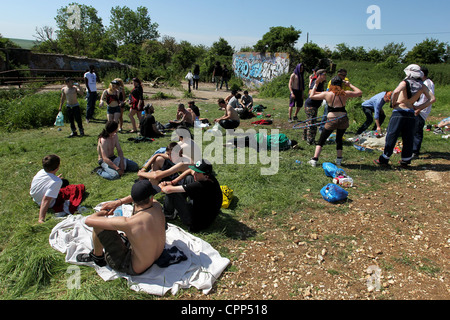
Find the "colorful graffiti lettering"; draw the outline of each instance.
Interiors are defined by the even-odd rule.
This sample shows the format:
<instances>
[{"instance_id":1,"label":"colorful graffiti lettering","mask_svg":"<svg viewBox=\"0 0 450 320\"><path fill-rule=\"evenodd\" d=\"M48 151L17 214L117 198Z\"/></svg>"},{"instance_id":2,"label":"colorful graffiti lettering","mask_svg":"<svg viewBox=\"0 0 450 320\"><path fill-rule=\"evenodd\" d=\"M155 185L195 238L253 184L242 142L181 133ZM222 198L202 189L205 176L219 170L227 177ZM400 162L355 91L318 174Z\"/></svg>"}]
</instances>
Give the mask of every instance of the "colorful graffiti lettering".
<instances>
[{"instance_id":1,"label":"colorful graffiti lettering","mask_svg":"<svg viewBox=\"0 0 450 320\"><path fill-rule=\"evenodd\" d=\"M244 52L242 53L238 53L233 56L233 68L235 75L243 80L249 86L254 86L258 87L267 82L269 82L275 78L283 74L288 73L289 69L289 55L284 53L268 54L264 55L259 53L254 53Z\"/></svg>"}]
</instances>

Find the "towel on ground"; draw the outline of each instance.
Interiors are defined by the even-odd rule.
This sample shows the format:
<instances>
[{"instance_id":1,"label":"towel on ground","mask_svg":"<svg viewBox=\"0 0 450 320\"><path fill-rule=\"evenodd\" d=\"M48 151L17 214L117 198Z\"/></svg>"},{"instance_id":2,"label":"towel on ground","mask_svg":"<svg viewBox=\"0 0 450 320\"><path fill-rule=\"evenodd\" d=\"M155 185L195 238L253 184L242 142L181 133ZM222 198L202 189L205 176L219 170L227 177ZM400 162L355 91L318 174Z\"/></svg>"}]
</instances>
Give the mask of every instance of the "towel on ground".
<instances>
[{"instance_id":1,"label":"towel on ground","mask_svg":"<svg viewBox=\"0 0 450 320\"><path fill-rule=\"evenodd\" d=\"M169 266L162 268L155 264L144 273L137 276L132 276L112 270L109 266L101 267L92 262L88 263L76 262L76 256L81 253L89 253L92 249L92 229L84 223L86 216L69 216L54 227L49 237L49 242L52 248L66 255L65 260L69 263L79 265L87 265L93 267L101 278L105 281L113 280L121 277L126 278L131 289L135 291L142 291L162 297L169 289L174 296L181 289L193 286L207 294L212 288L214 283L229 264L230 260L221 256L212 246L203 240L190 234L177 226L169 224L166 233L166 254L175 247L185 255L187 259L171 265L170 257L168 262ZM123 216L130 216L132 211L132 205L122 205ZM94 209L99 210L101 204Z\"/></svg>"}]
</instances>

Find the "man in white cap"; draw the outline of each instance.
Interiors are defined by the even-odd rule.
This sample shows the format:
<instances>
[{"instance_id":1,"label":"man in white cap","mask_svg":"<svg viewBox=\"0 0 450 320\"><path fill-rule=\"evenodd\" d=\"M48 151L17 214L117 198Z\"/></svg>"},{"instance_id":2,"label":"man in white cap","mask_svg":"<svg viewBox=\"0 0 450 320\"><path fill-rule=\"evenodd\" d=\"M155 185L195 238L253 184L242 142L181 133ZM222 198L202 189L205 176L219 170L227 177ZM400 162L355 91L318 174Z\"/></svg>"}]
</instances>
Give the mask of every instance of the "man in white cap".
<instances>
[{"instance_id":1,"label":"man in white cap","mask_svg":"<svg viewBox=\"0 0 450 320\"><path fill-rule=\"evenodd\" d=\"M415 128L415 110L421 110L433 104L436 100L434 95L423 83L422 78L424 74L418 65L413 64L406 67L404 71L407 77L403 80L393 92L391 99L391 106L393 110L388 127L384 152L378 159L373 162L378 165L387 165L395 147L398 138L401 134L403 142L400 165L405 168L410 164L413 157L413 148ZM415 105L423 93L426 97L425 101L419 105Z\"/></svg>"}]
</instances>

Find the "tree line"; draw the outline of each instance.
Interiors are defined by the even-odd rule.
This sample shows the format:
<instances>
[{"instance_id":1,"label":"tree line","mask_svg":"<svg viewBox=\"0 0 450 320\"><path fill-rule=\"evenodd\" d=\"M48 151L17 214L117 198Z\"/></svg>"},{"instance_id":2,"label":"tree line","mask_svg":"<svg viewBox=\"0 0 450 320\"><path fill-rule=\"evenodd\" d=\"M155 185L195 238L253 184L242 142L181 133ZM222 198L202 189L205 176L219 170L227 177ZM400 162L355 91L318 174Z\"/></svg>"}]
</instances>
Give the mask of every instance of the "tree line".
<instances>
[{"instance_id":1,"label":"tree line","mask_svg":"<svg viewBox=\"0 0 450 320\"><path fill-rule=\"evenodd\" d=\"M424 40L407 53L404 43L388 43L381 49L373 49L367 50L363 47L351 47L344 43L338 44L333 51L329 47L322 48L311 42L304 44L300 50L295 46L302 32L292 27L271 27L255 45L235 50L225 39L220 38L209 47L202 45L194 45L186 41L177 42L174 38L166 35L161 36L158 31L158 24L153 22L146 7L140 6L135 11L125 6L112 7L110 11L110 26L105 26L96 9L91 6L74 3L57 10L56 21L57 31L48 26L36 27L36 45L33 50L40 52L84 56L95 58L114 60L136 67L142 79L152 80L160 76L169 80L179 79L197 63L200 67L202 81L209 80L215 63L219 61L223 64L231 65L234 51L249 52L289 52L293 66L301 60L310 70L325 60L337 60L366 61L389 66L399 63L412 63L425 64L448 63L450 55L449 45L432 38ZM68 23L74 13L69 9L74 6L79 8L79 24L77 28L71 27Z\"/></svg>"}]
</instances>

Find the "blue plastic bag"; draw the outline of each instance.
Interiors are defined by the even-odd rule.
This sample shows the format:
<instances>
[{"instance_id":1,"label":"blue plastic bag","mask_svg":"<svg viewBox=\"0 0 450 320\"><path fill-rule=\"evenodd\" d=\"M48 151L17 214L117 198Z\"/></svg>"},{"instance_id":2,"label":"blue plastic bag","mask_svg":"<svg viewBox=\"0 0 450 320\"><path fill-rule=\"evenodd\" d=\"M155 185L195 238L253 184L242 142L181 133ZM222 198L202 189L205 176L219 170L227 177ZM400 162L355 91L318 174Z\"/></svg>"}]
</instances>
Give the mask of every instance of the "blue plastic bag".
<instances>
[{"instance_id":1,"label":"blue plastic bag","mask_svg":"<svg viewBox=\"0 0 450 320\"><path fill-rule=\"evenodd\" d=\"M327 177L335 178L336 176L341 175L346 176L346 172L343 169L339 168L334 164L328 162L324 162L322 166L324 170Z\"/></svg>"},{"instance_id":2,"label":"blue plastic bag","mask_svg":"<svg viewBox=\"0 0 450 320\"><path fill-rule=\"evenodd\" d=\"M322 188L320 192L324 199L327 201L332 203L344 200L348 197L348 192L338 185L334 184L329 184Z\"/></svg>"}]
</instances>

